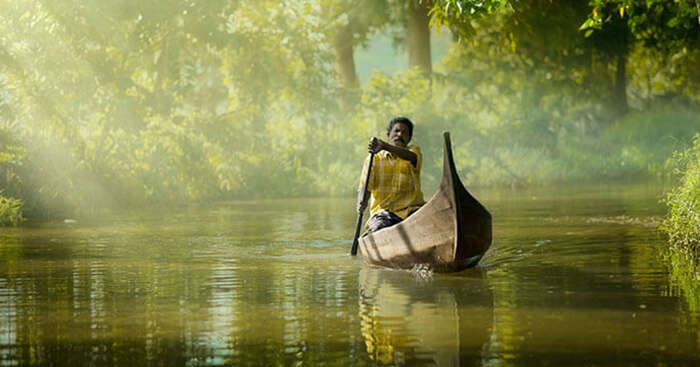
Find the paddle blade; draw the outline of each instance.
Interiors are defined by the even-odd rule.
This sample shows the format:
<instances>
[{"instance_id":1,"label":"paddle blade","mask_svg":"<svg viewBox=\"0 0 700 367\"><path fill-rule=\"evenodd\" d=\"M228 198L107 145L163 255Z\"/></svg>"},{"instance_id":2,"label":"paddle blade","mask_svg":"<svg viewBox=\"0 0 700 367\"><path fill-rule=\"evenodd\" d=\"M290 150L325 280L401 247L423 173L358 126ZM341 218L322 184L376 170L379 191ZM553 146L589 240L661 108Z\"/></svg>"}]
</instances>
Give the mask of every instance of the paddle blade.
<instances>
[{"instance_id":1,"label":"paddle blade","mask_svg":"<svg viewBox=\"0 0 700 367\"><path fill-rule=\"evenodd\" d=\"M359 237L361 229L362 219L362 213L360 213L357 221L355 233L351 250L351 254L352 256L356 256L357 254L359 242Z\"/></svg>"}]
</instances>

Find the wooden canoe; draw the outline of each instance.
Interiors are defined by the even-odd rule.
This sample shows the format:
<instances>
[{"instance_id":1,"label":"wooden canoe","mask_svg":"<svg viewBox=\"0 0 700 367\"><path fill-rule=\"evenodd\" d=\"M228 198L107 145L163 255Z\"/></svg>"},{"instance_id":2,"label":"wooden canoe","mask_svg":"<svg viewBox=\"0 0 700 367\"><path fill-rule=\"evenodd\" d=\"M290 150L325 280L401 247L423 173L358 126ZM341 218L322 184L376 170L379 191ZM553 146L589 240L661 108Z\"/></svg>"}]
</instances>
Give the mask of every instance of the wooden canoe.
<instances>
[{"instance_id":1,"label":"wooden canoe","mask_svg":"<svg viewBox=\"0 0 700 367\"><path fill-rule=\"evenodd\" d=\"M487 209L476 200L464 187L456 171L453 158L449 133L445 132L443 175L440 187L430 200L417 211L400 223L366 234L360 238L360 248L365 262L378 265L406 269L411 269L418 265L427 266L435 272L456 272L476 265L492 243L492 229L491 216Z\"/></svg>"}]
</instances>

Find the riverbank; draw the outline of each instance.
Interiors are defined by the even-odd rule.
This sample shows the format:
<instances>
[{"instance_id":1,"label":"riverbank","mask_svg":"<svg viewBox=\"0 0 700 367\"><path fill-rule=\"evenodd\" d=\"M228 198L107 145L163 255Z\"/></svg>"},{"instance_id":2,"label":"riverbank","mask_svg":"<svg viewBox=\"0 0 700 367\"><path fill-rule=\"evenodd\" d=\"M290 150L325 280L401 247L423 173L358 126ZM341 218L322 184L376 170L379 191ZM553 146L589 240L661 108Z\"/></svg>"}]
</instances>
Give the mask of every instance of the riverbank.
<instances>
[{"instance_id":1,"label":"riverbank","mask_svg":"<svg viewBox=\"0 0 700 367\"><path fill-rule=\"evenodd\" d=\"M700 307L700 289L697 282L700 278L700 272L698 268L700 257L700 135L696 135L693 145L685 151L676 153L673 158L674 171L678 179L678 183L667 195L665 200L668 210L667 216L661 228L668 236L670 248L670 263L676 277L689 284L688 288L692 288L695 299L698 307Z\"/></svg>"}]
</instances>

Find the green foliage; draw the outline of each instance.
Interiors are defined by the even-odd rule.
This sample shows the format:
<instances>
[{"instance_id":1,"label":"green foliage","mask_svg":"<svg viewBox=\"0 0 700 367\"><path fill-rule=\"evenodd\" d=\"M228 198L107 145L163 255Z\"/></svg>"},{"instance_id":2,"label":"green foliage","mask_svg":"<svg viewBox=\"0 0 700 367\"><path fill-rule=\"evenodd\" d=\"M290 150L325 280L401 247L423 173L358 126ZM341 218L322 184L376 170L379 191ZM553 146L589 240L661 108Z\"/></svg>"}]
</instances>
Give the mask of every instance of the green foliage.
<instances>
[{"instance_id":1,"label":"green foliage","mask_svg":"<svg viewBox=\"0 0 700 367\"><path fill-rule=\"evenodd\" d=\"M431 2L432 7L430 11L431 19L431 23L439 27L446 26L461 39L469 39L474 36L476 31L473 26L472 21L480 17L495 13L498 9L506 4L506 0L436 0Z\"/></svg>"},{"instance_id":2,"label":"green foliage","mask_svg":"<svg viewBox=\"0 0 700 367\"><path fill-rule=\"evenodd\" d=\"M22 181L18 171L22 166L26 158L26 152L24 148L10 132L8 129L0 129L0 188L0 226L4 226L11 225L16 226L21 223L24 219L22 212L22 201L16 198L3 196L3 193L9 191L13 194L16 195L21 193Z\"/></svg>"},{"instance_id":3,"label":"green foliage","mask_svg":"<svg viewBox=\"0 0 700 367\"><path fill-rule=\"evenodd\" d=\"M22 206L22 200L12 197L12 195L17 196L22 194L23 181L20 175L20 171L26 160L26 150L12 133L10 129L0 128L0 226L16 226L24 221ZM11 196L5 196L8 192Z\"/></svg>"},{"instance_id":4,"label":"green foliage","mask_svg":"<svg viewBox=\"0 0 700 367\"><path fill-rule=\"evenodd\" d=\"M0 190L0 226L7 226L9 225L16 226L25 220L22 214L22 201L18 199L3 196Z\"/></svg>"},{"instance_id":5,"label":"green foliage","mask_svg":"<svg viewBox=\"0 0 700 367\"><path fill-rule=\"evenodd\" d=\"M677 48L692 44L700 38L700 32L698 14L698 8L693 0L648 0L644 1L628 0L591 0L590 5L592 9L589 16L582 25L581 29L586 31L586 35L590 35L605 28L619 20L623 21L636 39L642 41L646 46L660 48Z\"/></svg>"},{"instance_id":6,"label":"green foliage","mask_svg":"<svg viewBox=\"0 0 700 367\"><path fill-rule=\"evenodd\" d=\"M15 194L19 191L22 181L19 175L19 171L25 163L27 156L26 150L14 133L9 129L4 129L0 128L0 182L5 190Z\"/></svg>"},{"instance_id":7,"label":"green foliage","mask_svg":"<svg viewBox=\"0 0 700 367\"><path fill-rule=\"evenodd\" d=\"M22 141L32 141L27 168L27 195L38 196L31 202L61 201L58 211L153 202L182 202L220 198L232 194L243 196L260 189L260 181L289 188L260 165L277 160L281 168L273 172L289 172L288 162L274 155L295 156L293 147L299 143L291 133L309 130L325 117L334 104L335 86L330 76L330 50L320 50L325 43L321 9L306 2L284 4L276 3L214 1L196 6L175 1L164 4L128 2L115 9L111 3L97 2L85 8L68 1L4 3L5 13L0 24L5 34L24 42L0 45L3 101L10 121L20 127ZM288 129L283 122L295 120L300 129ZM288 192L271 190L266 195L282 195Z\"/></svg>"},{"instance_id":8,"label":"green foliage","mask_svg":"<svg viewBox=\"0 0 700 367\"><path fill-rule=\"evenodd\" d=\"M657 175L664 175L668 173L667 160L674 152L684 150L691 145L693 135L697 132L700 121L697 112L680 105L661 105L642 112L632 112L605 131L600 138L603 146L613 147L609 152L617 161L617 167L610 167L621 173L637 172L642 173L647 172Z\"/></svg>"},{"instance_id":9,"label":"green foliage","mask_svg":"<svg viewBox=\"0 0 700 367\"><path fill-rule=\"evenodd\" d=\"M609 52L616 53L621 48L619 42L608 42L620 35L625 35L624 49L626 53L630 46L636 46L637 55L644 52L658 52L654 57L645 57L640 60L631 60L635 69L648 70L653 74L668 73L667 78L660 78L650 75L637 79L646 82L647 94L658 88L659 83L665 81L675 84L672 91L696 102L699 98L696 91L700 85L695 72L685 72L686 68L697 70L700 62L698 43L700 39L700 2L693 0L649 0L645 1L625 0L590 0L591 9L587 18L580 27L596 47L606 45L611 47L602 47ZM649 63L658 63L650 67Z\"/></svg>"},{"instance_id":10,"label":"green foliage","mask_svg":"<svg viewBox=\"0 0 700 367\"><path fill-rule=\"evenodd\" d=\"M666 197L665 201L669 209L668 215L661 228L668 234L671 248L696 266L700 256L700 135L696 135L693 145L688 149L673 156L673 164L680 178L680 182Z\"/></svg>"},{"instance_id":11,"label":"green foliage","mask_svg":"<svg viewBox=\"0 0 700 367\"><path fill-rule=\"evenodd\" d=\"M668 161L674 168L680 179L679 183L666 195L665 202L668 208L668 214L662 225L661 229L668 234L670 247L668 253L671 278L674 283L680 286L691 311L700 311L700 288L698 284L700 277L700 135L696 135L693 145L686 150L676 154Z\"/></svg>"},{"instance_id":12,"label":"green foliage","mask_svg":"<svg viewBox=\"0 0 700 367\"><path fill-rule=\"evenodd\" d=\"M284 2L215 0L200 4L176 1L89 2L89 6L71 1L0 1L3 11L0 17L0 139L0 179L6 196L21 199L23 215L33 219L99 214L103 209L239 198L333 195L350 195L355 191L369 136L383 137L388 119L405 114L417 123L414 143L423 147L426 196L438 184L442 166L442 131L451 131L459 172L469 185L530 185L577 180L648 176L660 171L664 155L684 146L697 123L695 86L699 84L697 48L661 48L632 44L627 60L631 106L641 111L618 119L611 98L615 78L614 37L602 30L587 38L577 29L592 10L583 3L524 1L430 1L433 24L447 27L464 42L453 44L448 54L428 77L414 71L374 75L357 90L340 84L334 69L339 34L349 30L353 46L364 43L375 31L402 33L409 7L428 3L391 0L308 0ZM685 107L679 115L653 106L670 100Z\"/></svg>"}]
</instances>

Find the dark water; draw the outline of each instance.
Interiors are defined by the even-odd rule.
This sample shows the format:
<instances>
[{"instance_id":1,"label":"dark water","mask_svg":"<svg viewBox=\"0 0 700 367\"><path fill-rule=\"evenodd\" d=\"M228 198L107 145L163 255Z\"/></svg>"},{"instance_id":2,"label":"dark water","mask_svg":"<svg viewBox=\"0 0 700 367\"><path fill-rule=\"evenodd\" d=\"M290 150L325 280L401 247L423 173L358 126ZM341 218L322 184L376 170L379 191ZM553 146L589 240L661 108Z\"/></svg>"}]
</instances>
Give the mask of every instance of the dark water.
<instances>
[{"instance_id":1,"label":"dark water","mask_svg":"<svg viewBox=\"0 0 700 367\"><path fill-rule=\"evenodd\" d=\"M352 199L329 199L235 202L174 212L126 214L92 223L53 223L34 228L0 230L0 365L117 365L188 366L211 365L430 365L449 366L596 365L683 366L700 365L700 307L686 296L688 290L672 282L661 254L664 243L656 229L665 209L658 201L662 191L658 186L630 185L520 191L474 191L494 216L494 244L479 268L456 274L413 273L369 267L348 255L355 218Z\"/></svg>"}]
</instances>

